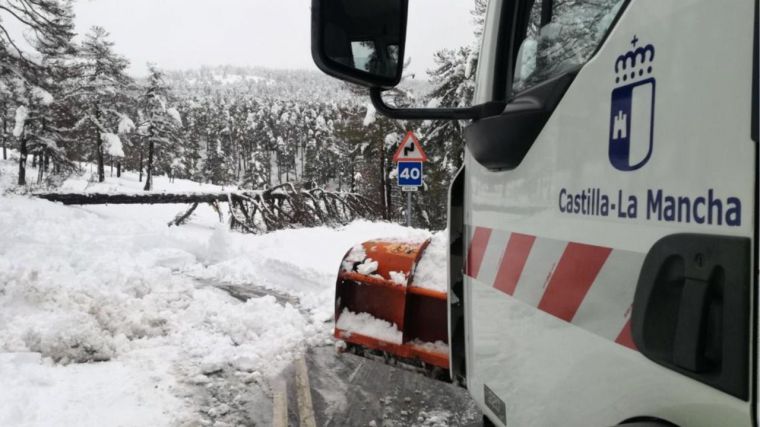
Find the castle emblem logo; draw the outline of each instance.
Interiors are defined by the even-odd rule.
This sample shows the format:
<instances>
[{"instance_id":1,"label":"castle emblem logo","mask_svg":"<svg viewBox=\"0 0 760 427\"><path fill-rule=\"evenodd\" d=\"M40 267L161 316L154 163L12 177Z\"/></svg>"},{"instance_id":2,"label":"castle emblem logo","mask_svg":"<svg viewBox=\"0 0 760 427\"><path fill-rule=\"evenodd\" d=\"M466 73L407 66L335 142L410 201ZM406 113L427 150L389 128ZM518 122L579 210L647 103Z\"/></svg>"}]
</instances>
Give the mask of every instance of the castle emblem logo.
<instances>
[{"instance_id":1,"label":"castle emblem logo","mask_svg":"<svg viewBox=\"0 0 760 427\"><path fill-rule=\"evenodd\" d=\"M652 156L654 140L656 82L654 74L655 47L651 44L644 46L639 45L639 39L634 35L631 50L618 57L615 63L615 87L612 93L609 150L609 156L612 166L621 171L634 171L644 166Z\"/></svg>"}]
</instances>

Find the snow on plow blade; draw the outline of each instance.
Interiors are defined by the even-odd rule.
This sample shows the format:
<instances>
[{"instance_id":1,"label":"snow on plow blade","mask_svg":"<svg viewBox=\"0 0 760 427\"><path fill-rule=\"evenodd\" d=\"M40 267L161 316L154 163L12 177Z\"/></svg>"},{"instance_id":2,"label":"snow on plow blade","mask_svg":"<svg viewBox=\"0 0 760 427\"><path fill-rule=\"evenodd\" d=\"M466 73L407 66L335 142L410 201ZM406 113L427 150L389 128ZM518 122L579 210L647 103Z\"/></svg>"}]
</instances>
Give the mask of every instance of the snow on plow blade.
<instances>
[{"instance_id":1,"label":"snow on plow blade","mask_svg":"<svg viewBox=\"0 0 760 427\"><path fill-rule=\"evenodd\" d=\"M444 284L421 283L415 282L415 269L425 260L427 268L445 268L445 261L428 259L436 255L425 252L431 240L416 243L386 240L368 241L353 248L344 258L337 281L336 298L336 322L335 337L346 342L350 348L382 354L425 369L430 372L449 371L449 355L447 321L447 295Z\"/></svg>"}]
</instances>

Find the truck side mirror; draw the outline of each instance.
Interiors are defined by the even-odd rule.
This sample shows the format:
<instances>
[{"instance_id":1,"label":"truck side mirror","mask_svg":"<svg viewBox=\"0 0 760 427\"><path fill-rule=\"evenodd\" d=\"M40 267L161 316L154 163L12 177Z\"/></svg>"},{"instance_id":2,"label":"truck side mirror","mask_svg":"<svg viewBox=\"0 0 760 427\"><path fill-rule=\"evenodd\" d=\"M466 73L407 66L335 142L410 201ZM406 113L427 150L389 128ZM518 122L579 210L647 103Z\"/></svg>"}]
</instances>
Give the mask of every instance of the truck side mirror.
<instances>
[{"instance_id":1,"label":"truck side mirror","mask_svg":"<svg viewBox=\"0 0 760 427\"><path fill-rule=\"evenodd\" d=\"M401 81L407 24L408 0L312 0L312 56L319 69L331 76L367 87L377 89L387 89L395 87Z\"/></svg>"}]
</instances>

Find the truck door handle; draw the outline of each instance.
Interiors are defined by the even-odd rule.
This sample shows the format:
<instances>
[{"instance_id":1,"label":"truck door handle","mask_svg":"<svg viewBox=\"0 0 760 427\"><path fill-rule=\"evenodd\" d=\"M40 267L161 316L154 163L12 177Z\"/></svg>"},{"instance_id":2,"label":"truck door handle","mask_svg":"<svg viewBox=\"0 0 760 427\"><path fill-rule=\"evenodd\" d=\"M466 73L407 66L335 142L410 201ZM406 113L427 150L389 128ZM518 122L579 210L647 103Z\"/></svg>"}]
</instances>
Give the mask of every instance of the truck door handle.
<instances>
[{"instance_id":1,"label":"truck door handle","mask_svg":"<svg viewBox=\"0 0 760 427\"><path fill-rule=\"evenodd\" d=\"M745 400L749 397L750 310L751 288L751 240L747 238L710 235L678 234L665 237L654 245L644 261L634 299L631 328L635 344L639 351L654 362Z\"/></svg>"},{"instance_id":2,"label":"truck door handle","mask_svg":"<svg viewBox=\"0 0 760 427\"><path fill-rule=\"evenodd\" d=\"M707 307L709 296L710 283L696 279L686 278L683 285L675 332L673 350L673 360L676 365L694 372L700 372L704 370L707 363L705 352Z\"/></svg>"}]
</instances>

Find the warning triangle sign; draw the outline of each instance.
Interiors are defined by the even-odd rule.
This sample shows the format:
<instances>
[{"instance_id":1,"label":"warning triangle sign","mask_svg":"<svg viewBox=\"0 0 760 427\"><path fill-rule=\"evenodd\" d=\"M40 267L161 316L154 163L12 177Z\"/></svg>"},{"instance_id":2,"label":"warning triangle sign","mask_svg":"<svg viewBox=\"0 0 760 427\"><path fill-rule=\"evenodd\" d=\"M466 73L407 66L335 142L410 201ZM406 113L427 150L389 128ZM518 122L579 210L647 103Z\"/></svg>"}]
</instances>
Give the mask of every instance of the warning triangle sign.
<instances>
[{"instance_id":1,"label":"warning triangle sign","mask_svg":"<svg viewBox=\"0 0 760 427\"><path fill-rule=\"evenodd\" d=\"M409 131L400 145L393 158L393 162L426 162L428 159L419 141L414 134L413 131Z\"/></svg>"}]
</instances>

